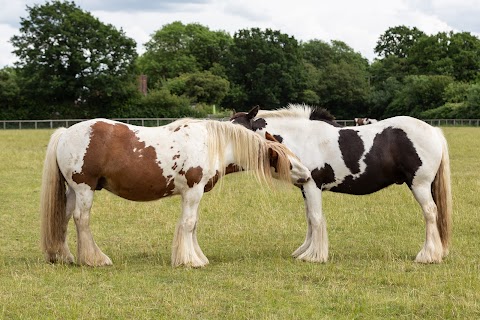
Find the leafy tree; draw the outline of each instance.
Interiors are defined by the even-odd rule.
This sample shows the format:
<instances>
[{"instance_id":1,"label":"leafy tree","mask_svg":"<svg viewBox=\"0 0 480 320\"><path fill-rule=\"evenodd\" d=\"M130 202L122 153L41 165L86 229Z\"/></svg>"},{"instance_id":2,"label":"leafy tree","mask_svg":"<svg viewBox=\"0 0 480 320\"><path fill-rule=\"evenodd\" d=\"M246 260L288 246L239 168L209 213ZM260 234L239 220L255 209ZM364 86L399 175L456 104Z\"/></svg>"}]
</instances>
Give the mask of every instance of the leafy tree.
<instances>
[{"instance_id":1,"label":"leafy tree","mask_svg":"<svg viewBox=\"0 0 480 320\"><path fill-rule=\"evenodd\" d=\"M164 26L153 35L152 39L145 44L146 52L140 58L138 62L140 71L148 76L153 87L160 86L163 79L169 79L174 78L184 73L192 73L212 69L214 73L218 75L224 72L219 68L220 64L225 57L232 40L231 36L222 31L211 31L206 27L196 23L185 25L178 21Z\"/></svg>"},{"instance_id":2,"label":"leafy tree","mask_svg":"<svg viewBox=\"0 0 480 320\"><path fill-rule=\"evenodd\" d=\"M445 90L445 97L446 103L443 105L437 108L427 110L421 113L420 117L423 118L464 119L476 119L480 118L480 84L474 83L464 83L454 82L449 84Z\"/></svg>"},{"instance_id":3,"label":"leafy tree","mask_svg":"<svg viewBox=\"0 0 480 320\"><path fill-rule=\"evenodd\" d=\"M369 108L368 113L369 117L378 119L383 118L386 113L386 109L392 102L402 88L402 83L395 77L390 77L379 83L371 90L369 97Z\"/></svg>"},{"instance_id":4,"label":"leafy tree","mask_svg":"<svg viewBox=\"0 0 480 320\"><path fill-rule=\"evenodd\" d=\"M454 68L453 76L458 81L473 81L478 78L480 70L480 39L467 32L457 33L451 34L449 48L450 56L453 62Z\"/></svg>"},{"instance_id":5,"label":"leafy tree","mask_svg":"<svg viewBox=\"0 0 480 320\"><path fill-rule=\"evenodd\" d=\"M431 76L421 75L422 76L413 75L405 77L405 81L402 87L395 96L392 102L387 108L384 115L388 117L399 115L409 115L417 117L424 111L442 106L446 102L444 95L445 90L453 81L452 77L435 75Z\"/></svg>"},{"instance_id":6,"label":"leafy tree","mask_svg":"<svg viewBox=\"0 0 480 320\"><path fill-rule=\"evenodd\" d=\"M476 37L467 32L457 33L450 32L448 33L443 32L429 37L425 37L418 41L412 49L409 59L409 63L416 74L429 74L448 75L453 77L459 81L471 81L475 80L480 69L480 40Z\"/></svg>"},{"instance_id":7,"label":"leafy tree","mask_svg":"<svg viewBox=\"0 0 480 320\"><path fill-rule=\"evenodd\" d=\"M230 48L230 53L225 62L228 78L232 85L232 91L225 100L223 104L241 110L246 110L255 105L259 105L263 108L270 109L285 106L288 102L297 102L305 88L305 76L300 47L296 39L280 32L267 29L263 31L257 28L241 30L234 34L233 44Z\"/></svg>"},{"instance_id":8,"label":"leafy tree","mask_svg":"<svg viewBox=\"0 0 480 320\"><path fill-rule=\"evenodd\" d=\"M201 117L207 114L201 114L195 111L191 106L190 99L186 97L178 96L170 92L168 88L163 87L158 89L153 89L149 91L148 95L142 97L136 100L130 105L126 105L118 111L118 117L124 117L169 118L192 117Z\"/></svg>"},{"instance_id":9,"label":"leafy tree","mask_svg":"<svg viewBox=\"0 0 480 320\"><path fill-rule=\"evenodd\" d=\"M0 119L21 119L25 118L25 110L19 108L21 104L20 93L20 89L18 84L17 75L14 69L10 67L6 67L0 70Z\"/></svg>"},{"instance_id":10,"label":"leafy tree","mask_svg":"<svg viewBox=\"0 0 480 320\"><path fill-rule=\"evenodd\" d=\"M36 107L35 117L60 117L73 114L77 116L108 116L114 107L118 106L131 97L134 92L134 60L136 59L135 42L110 25L105 25L88 13L76 6L74 2L52 1L41 5L27 6L29 18L21 18L20 34L10 38L19 59L17 65L22 82L22 92Z\"/></svg>"},{"instance_id":11,"label":"leafy tree","mask_svg":"<svg viewBox=\"0 0 480 320\"><path fill-rule=\"evenodd\" d=\"M397 26L388 29L383 35L381 35L375 47L374 52L380 57L384 57L395 56L399 58L406 58L409 56L411 48L415 45L418 40L426 36L426 34L415 27L411 28L404 26Z\"/></svg>"},{"instance_id":12,"label":"leafy tree","mask_svg":"<svg viewBox=\"0 0 480 320\"><path fill-rule=\"evenodd\" d=\"M167 81L166 85L172 93L181 96L186 96L194 103L203 103L211 105L219 105L220 103L227 93L229 89L229 84L228 80L218 76L213 75L211 72L207 71L191 73L184 74L176 78L171 79Z\"/></svg>"},{"instance_id":13,"label":"leafy tree","mask_svg":"<svg viewBox=\"0 0 480 320\"><path fill-rule=\"evenodd\" d=\"M365 115L367 111L366 103L369 91L366 72L358 68L353 64L342 61L341 62L329 64L320 78L320 83L316 92L320 98L320 104L325 107L338 118L352 118L358 115Z\"/></svg>"},{"instance_id":14,"label":"leafy tree","mask_svg":"<svg viewBox=\"0 0 480 320\"><path fill-rule=\"evenodd\" d=\"M460 114L473 114L467 102L467 87L479 77L480 63L480 40L476 37L467 32L456 33L452 32L442 32L428 37L416 28L396 27L387 30L377 43L376 52L381 58L374 61L370 68L372 91L370 98L371 110L378 114L382 109L382 103L384 112L383 117L401 114L407 114L424 117L456 117Z\"/></svg>"},{"instance_id":15,"label":"leafy tree","mask_svg":"<svg viewBox=\"0 0 480 320\"><path fill-rule=\"evenodd\" d=\"M368 75L368 61L342 41L333 41L329 44L319 40L313 40L301 45L306 63L305 65L308 77L306 81L307 87L309 91L304 91L304 96L312 100L317 99L317 103L328 109L339 118L348 118L367 114L367 103L369 92ZM305 95L310 92L310 96ZM315 95L311 95L312 91Z\"/></svg>"}]
</instances>

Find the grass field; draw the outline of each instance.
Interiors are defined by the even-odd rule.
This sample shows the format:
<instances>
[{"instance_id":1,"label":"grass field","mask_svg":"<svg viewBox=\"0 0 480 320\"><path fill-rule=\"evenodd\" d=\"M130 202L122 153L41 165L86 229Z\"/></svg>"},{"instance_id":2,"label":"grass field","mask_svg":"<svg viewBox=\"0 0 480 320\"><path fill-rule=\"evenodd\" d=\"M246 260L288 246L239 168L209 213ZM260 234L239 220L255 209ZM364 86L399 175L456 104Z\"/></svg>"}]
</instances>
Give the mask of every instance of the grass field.
<instances>
[{"instance_id":1,"label":"grass field","mask_svg":"<svg viewBox=\"0 0 480 320\"><path fill-rule=\"evenodd\" d=\"M259 186L250 175L232 174L202 199L198 236L200 244L211 263L204 269L171 268L170 263L170 250L175 225L180 213L179 196L148 203L128 202L104 191L97 192L90 226L98 244L113 261L114 267L98 268L47 264L39 250L39 197L42 163L51 130L0 131L0 319L292 319L478 319L480 315L480 128L448 128L443 129L450 144L454 212L453 241L449 257L440 265L421 265L413 262L424 241L424 223L420 209L406 186L393 186L372 195L362 197L324 193L324 209L328 223L330 254L329 263L317 264L295 261L290 255L304 240L306 226L301 193L291 186L270 189ZM69 227L70 248L76 253L76 235L72 220Z\"/></svg>"}]
</instances>

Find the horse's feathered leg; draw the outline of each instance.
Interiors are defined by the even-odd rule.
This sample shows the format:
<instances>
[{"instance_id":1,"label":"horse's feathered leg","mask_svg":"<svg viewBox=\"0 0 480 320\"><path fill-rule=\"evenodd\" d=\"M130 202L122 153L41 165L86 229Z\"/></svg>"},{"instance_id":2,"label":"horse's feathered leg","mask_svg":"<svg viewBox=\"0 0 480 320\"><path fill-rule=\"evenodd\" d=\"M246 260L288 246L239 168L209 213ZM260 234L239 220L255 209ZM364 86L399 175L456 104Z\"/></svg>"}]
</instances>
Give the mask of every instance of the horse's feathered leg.
<instances>
[{"instance_id":1,"label":"horse's feathered leg","mask_svg":"<svg viewBox=\"0 0 480 320\"><path fill-rule=\"evenodd\" d=\"M415 260L416 262L425 263L434 263L442 261L443 252L443 248L439 233L437 226L437 207L433 199L431 191L431 187L428 183L423 185L413 187L412 191L416 199L422 208L426 225L426 239L423 248L418 254Z\"/></svg>"},{"instance_id":2,"label":"horse's feathered leg","mask_svg":"<svg viewBox=\"0 0 480 320\"><path fill-rule=\"evenodd\" d=\"M314 181L311 180L303 185L303 191L306 211L307 229L306 237L304 242L292 255L298 259L313 262L326 262L328 258L328 238L326 226L326 221L322 211L322 205L321 190L318 189Z\"/></svg>"},{"instance_id":3,"label":"horse's feathered leg","mask_svg":"<svg viewBox=\"0 0 480 320\"><path fill-rule=\"evenodd\" d=\"M197 236L197 224L196 222L194 229L192 237L193 237L193 241L195 252L199 258L199 259L205 263L205 265L208 264L209 260L208 259L204 254L198 243ZM197 218L198 216L198 208L197 210Z\"/></svg>"},{"instance_id":4,"label":"horse's feathered leg","mask_svg":"<svg viewBox=\"0 0 480 320\"><path fill-rule=\"evenodd\" d=\"M203 253L198 244L196 237L196 229L198 218L198 208L201 198L203 195L203 186L197 185L182 193L182 215L176 227L172 248L172 266L178 266L182 265L196 267L201 267L208 264L208 260Z\"/></svg>"},{"instance_id":5,"label":"horse's feathered leg","mask_svg":"<svg viewBox=\"0 0 480 320\"><path fill-rule=\"evenodd\" d=\"M310 246L311 240L312 231L311 224L309 216L309 206L308 201L305 194L305 192L302 188L302 193L304 201L306 218L307 224L307 231L305 239L302 245L291 254L296 258L300 255L305 252L308 247Z\"/></svg>"},{"instance_id":6,"label":"horse's feathered leg","mask_svg":"<svg viewBox=\"0 0 480 320\"><path fill-rule=\"evenodd\" d=\"M93 202L94 192L86 185L78 185L75 190L76 194L75 208L73 212L73 215L76 226L77 232L78 252L77 263L82 265L97 266L113 265L111 259L107 256L99 249L94 240L89 226L90 210Z\"/></svg>"}]
</instances>

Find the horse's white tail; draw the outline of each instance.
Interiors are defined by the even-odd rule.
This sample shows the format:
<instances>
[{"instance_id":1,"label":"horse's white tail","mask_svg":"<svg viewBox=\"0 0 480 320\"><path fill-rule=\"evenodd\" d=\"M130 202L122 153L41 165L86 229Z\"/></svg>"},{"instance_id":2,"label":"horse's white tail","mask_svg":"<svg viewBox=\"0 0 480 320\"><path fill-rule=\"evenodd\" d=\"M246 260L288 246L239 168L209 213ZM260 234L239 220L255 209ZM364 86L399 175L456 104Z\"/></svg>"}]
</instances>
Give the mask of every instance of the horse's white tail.
<instances>
[{"instance_id":1,"label":"horse's white tail","mask_svg":"<svg viewBox=\"0 0 480 320\"><path fill-rule=\"evenodd\" d=\"M437 210L438 214L437 219L437 224L443 248L444 256L448 254L448 248L451 236L452 220L452 197L451 190L450 169L450 165L447 141L440 129L437 129L443 142L442 151L442 159L432 186L432 191L434 200L437 206Z\"/></svg>"},{"instance_id":2,"label":"horse's white tail","mask_svg":"<svg viewBox=\"0 0 480 320\"><path fill-rule=\"evenodd\" d=\"M66 129L61 127L55 131L51 137L47 148L43 171L41 191L41 246L47 260L51 262L55 262L62 251L65 244L66 236L66 191L65 180L58 167L57 162L56 152L59 139Z\"/></svg>"}]
</instances>

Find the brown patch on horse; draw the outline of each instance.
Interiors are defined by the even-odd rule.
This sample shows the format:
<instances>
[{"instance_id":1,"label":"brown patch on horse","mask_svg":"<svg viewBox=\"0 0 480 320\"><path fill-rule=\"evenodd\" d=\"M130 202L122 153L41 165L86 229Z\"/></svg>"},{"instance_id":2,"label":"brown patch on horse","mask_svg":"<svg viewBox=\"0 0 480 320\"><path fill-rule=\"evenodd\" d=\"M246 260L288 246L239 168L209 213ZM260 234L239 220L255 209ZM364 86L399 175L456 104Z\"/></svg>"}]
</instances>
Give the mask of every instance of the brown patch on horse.
<instances>
[{"instance_id":1,"label":"brown patch on horse","mask_svg":"<svg viewBox=\"0 0 480 320\"><path fill-rule=\"evenodd\" d=\"M241 171L243 170L237 165L232 163L227 166L225 170L225 174L228 174Z\"/></svg>"},{"instance_id":2,"label":"brown patch on horse","mask_svg":"<svg viewBox=\"0 0 480 320\"><path fill-rule=\"evenodd\" d=\"M166 178L163 174L163 169L158 165L156 152L153 146L146 146L125 124L112 124L100 121L92 125L89 144L83 160L81 172L73 173L72 178L78 184L85 183L93 190L105 189L125 199L136 201L150 201L172 194L175 187L173 179Z\"/></svg>"},{"instance_id":3,"label":"brown patch on horse","mask_svg":"<svg viewBox=\"0 0 480 320\"><path fill-rule=\"evenodd\" d=\"M199 166L195 167L193 167L189 168L185 174L185 176L187 180L187 185L191 188L196 184L198 184L201 180L203 177L203 169Z\"/></svg>"},{"instance_id":4,"label":"brown patch on horse","mask_svg":"<svg viewBox=\"0 0 480 320\"><path fill-rule=\"evenodd\" d=\"M208 192L213 189L213 188L218 181L220 177L219 174L218 170L217 170L215 175L211 178L209 180L205 186L204 188L204 192Z\"/></svg>"},{"instance_id":5,"label":"brown patch on horse","mask_svg":"<svg viewBox=\"0 0 480 320\"><path fill-rule=\"evenodd\" d=\"M205 186L204 188L204 192L207 192L213 189L213 188L216 184L220 178L220 174L217 170L215 175L211 178L209 180ZM229 164L225 169L224 173L225 175L236 172L242 171L240 167L235 164Z\"/></svg>"},{"instance_id":6,"label":"brown patch on horse","mask_svg":"<svg viewBox=\"0 0 480 320\"><path fill-rule=\"evenodd\" d=\"M279 142L275 137L268 132L266 132L265 135L266 140L267 140L275 142Z\"/></svg>"},{"instance_id":7,"label":"brown patch on horse","mask_svg":"<svg viewBox=\"0 0 480 320\"><path fill-rule=\"evenodd\" d=\"M268 150L270 166L274 168L276 173L277 171L278 173L278 153L274 150L271 148L268 149Z\"/></svg>"},{"instance_id":8,"label":"brown patch on horse","mask_svg":"<svg viewBox=\"0 0 480 320\"><path fill-rule=\"evenodd\" d=\"M277 152L271 148L268 149L268 150L270 165L272 167L275 169L275 172L279 172L277 171L278 161L278 157L279 157ZM269 132L266 132L265 135L266 140L275 142L279 142L274 138L276 137L272 136Z\"/></svg>"}]
</instances>

